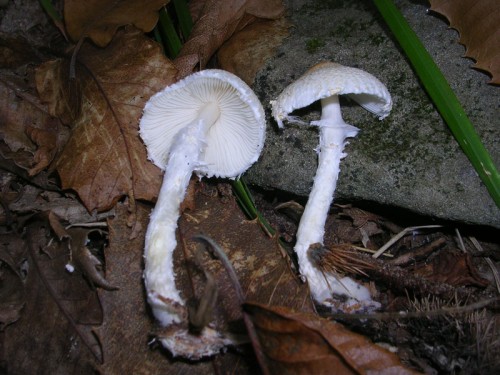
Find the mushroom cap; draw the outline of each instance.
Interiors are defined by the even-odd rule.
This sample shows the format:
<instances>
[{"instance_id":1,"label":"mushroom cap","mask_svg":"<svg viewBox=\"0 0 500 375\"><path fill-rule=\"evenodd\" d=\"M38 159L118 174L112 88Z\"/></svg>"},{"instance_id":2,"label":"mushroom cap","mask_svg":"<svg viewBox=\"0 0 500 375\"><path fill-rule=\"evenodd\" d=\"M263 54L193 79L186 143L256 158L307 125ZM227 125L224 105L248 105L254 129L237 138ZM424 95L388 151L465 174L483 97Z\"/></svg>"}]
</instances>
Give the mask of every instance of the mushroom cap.
<instances>
[{"instance_id":1,"label":"mushroom cap","mask_svg":"<svg viewBox=\"0 0 500 375\"><path fill-rule=\"evenodd\" d=\"M195 172L200 175L235 178L240 175L258 159L264 143L266 122L264 111L260 102L249 86L236 76L224 70L211 69L195 73L178 82L167 87L150 98L145 107L140 123L140 135L147 147L149 159L163 171L167 164L171 147L179 131L196 121L199 114L207 104L216 102L220 111L220 116L208 130L203 141L204 147L200 155L199 165L195 166Z\"/></svg>"},{"instance_id":2,"label":"mushroom cap","mask_svg":"<svg viewBox=\"0 0 500 375\"><path fill-rule=\"evenodd\" d=\"M335 95L347 95L367 110L375 114L381 119L385 118L390 112L392 107L392 99L386 87L373 75L357 68L348 67L332 62L321 62L308 70L298 79L283 90L276 100L271 102L272 106L272 114L279 126L283 126L282 121L288 118L288 114L299 108L305 107L318 100Z\"/></svg>"}]
</instances>

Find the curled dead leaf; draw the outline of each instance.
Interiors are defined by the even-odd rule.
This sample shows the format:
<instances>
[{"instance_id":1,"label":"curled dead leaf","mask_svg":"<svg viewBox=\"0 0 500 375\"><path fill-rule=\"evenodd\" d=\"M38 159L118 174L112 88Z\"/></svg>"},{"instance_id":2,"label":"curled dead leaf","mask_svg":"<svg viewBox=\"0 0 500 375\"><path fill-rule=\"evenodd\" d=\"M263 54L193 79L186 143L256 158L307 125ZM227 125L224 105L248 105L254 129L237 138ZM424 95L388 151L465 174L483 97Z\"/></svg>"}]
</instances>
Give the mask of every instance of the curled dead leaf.
<instances>
[{"instance_id":1,"label":"curled dead leaf","mask_svg":"<svg viewBox=\"0 0 500 375\"><path fill-rule=\"evenodd\" d=\"M108 291L118 290L119 288L109 283L104 276L103 264L90 250L87 245L90 241L88 236L97 229L79 228L68 228L68 234L70 238L70 249L72 256L72 260L76 268L82 272L91 284L102 288Z\"/></svg>"},{"instance_id":2,"label":"curled dead leaf","mask_svg":"<svg viewBox=\"0 0 500 375\"><path fill-rule=\"evenodd\" d=\"M251 315L264 351L271 372L278 374L392 374L416 374L419 373L403 365L397 355L371 342L364 336L351 332L342 325L333 321L327 320L312 314L295 312L285 307L269 306L253 303L246 303L244 307Z\"/></svg>"},{"instance_id":3,"label":"curled dead leaf","mask_svg":"<svg viewBox=\"0 0 500 375\"><path fill-rule=\"evenodd\" d=\"M50 165L53 160L58 149L57 147L58 143L58 121L52 118L49 123L42 129L36 128L32 126L28 126L26 129L26 133L30 138L38 147L35 153L34 158L35 165L29 170L29 175L34 176Z\"/></svg>"},{"instance_id":4,"label":"curled dead leaf","mask_svg":"<svg viewBox=\"0 0 500 375\"><path fill-rule=\"evenodd\" d=\"M288 34L289 25L286 20L283 18L276 20L266 20L254 23L246 27L231 37L219 50L217 54L219 64L222 68L235 74L241 78L248 84L252 84L258 71L262 67L266 60L273 56L276 49Z\"/></svg>"},{"instance_id":5,"label":"curled dead leaf","mask_svg":"<svg viewBox=\"0 0 500 375\"><path fill-rule=\"evenodd\" d=\"M270 19L277 19L284 13L284 7L281 0L244 0L230 1L208 0L198 0L189 6L196 13L194 17L197 21L194 25L190 36L184 45L174 62L175 66L179 69L179 77L182 78L192 73L194 69L203 69L217 49L236 32L243 29L246 26L254 22L257 18Z\"/></svg>"},{"instance_id":6,"label":"curled dead leaf","mask_svg":"<svg viewBox=\"0 0 500 375\"><path fill-rule=\"evenodd\" d=\"M472 261L470 255L462 253L457 254L456 252L450 251L443 251L431 260L426 263L419 266L414 270L415 274L422 276L432 281L449 284L449 285L458 286L471 285L483 288L489 285L489 281L481 277L478 271Z\"/></svg>"},{"instance_id":7,"label":"curled dead leaf","mask_svg":"<svg viewBox=\"0 0 500 375\"><path fill-rule=\"evenodd\" d=\"M81 38L86 36L90 37L95 44L102 47L106 46L111 40L119 27L131 24L145 32L151 31L154 27L158 19L158 10L169 2L169 0L150 0L146 1L138 0L93 0L89 1L65 0L64 11L64 18L67 32L73 41L77 41Z\"/></svg>"}]
</instances>

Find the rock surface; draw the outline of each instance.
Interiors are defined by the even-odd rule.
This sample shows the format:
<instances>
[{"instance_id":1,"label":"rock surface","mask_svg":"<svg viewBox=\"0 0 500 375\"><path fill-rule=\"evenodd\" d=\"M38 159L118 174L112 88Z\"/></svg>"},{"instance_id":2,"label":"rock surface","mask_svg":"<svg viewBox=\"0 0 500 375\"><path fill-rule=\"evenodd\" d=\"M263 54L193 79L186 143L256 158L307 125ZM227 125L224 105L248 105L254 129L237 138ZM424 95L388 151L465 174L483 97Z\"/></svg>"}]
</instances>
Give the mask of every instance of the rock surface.
<instances>
[{"instance_id":1,"label":"rock surface","mask_svg":"<svg viewBox=\"0 0 500 375\"><path fill-rule=\"evenodd\" d=\"M271 118L269 101L277 97L282 90L311 66L320 61L329 60L368 71L385 83L391 93L394 102L392 114L382 121L347 99L341 101L345 121L360 128L360 132L346 148L348 156L343 160L335 200L373 202L406 209L437 218L500 227L500 212L477 175L423 89L404 55L371 2L332 0L286 0L287 16L293 24L289 36L279 48L274 58L267 61L256 77L253 87L263 103L268 116L268 126L266 144L260 160L246 174L247 181L264 188L277 189L304 196L309 194L317 164L315 149L319 141L317 129L288 123L282 132ZM437 15L428 13L426 1L398 0L397 5L445 75L475 127L496 165L500 165L500 129L499 118L500 88L486 84L490 76L470 68L474 62L463 57L464 47L457 43L458 33L448 27L446 22ZM294 113L306 121L318 119L320 114L319 103Z\"/></svg>"}]
</instances>

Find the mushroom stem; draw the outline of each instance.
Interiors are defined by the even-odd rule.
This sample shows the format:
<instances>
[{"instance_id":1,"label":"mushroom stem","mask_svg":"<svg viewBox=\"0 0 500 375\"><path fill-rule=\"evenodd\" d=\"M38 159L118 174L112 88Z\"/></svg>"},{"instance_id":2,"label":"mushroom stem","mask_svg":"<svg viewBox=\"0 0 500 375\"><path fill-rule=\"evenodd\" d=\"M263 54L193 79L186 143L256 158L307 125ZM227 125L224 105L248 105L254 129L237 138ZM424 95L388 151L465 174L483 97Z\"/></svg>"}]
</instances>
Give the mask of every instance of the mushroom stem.
<instances>
[{"instance_id":1,"label":"mushroom stem","mask_svg":"<svg viewBox=\"0 0 500 375\"><path fill-rule=\"evenodd\" d=\"M185 311L184 302L175 284L175 276L173 258L173 254L177 244L176 237L177 222L180 215L179 208L185 196L192 172L199 164L199 157L205 145L204 141L207 130L219 117L218 108L208 104L200 112L198 118L178 133L172 147L156 205L151 215L145 239L145 268L144 275L148 301L157 320L164 326L181 322Z\"/></svg>"},{"instance_id":2,"label":"mushroom stem","mask_svg":"<svg viewBox=\"0 0 500 375\"><path fill-rule=\"evenodd\" d=\"M357 128L345 123L342 118L338 98L336 95L322 100L322 115L320 120L311 122L311 124L316 125L320 127L320 144L318 148L318 166L309 198L300 222L297 234L297 244L303 246L307 249L311 244L318 243L323 244L324 227L330 206L333 200L333 196L336 186L340 169L340 161L345 155L343 152L347 137L353 137L359 132Z\"/></svg>"},{"instance_id":3,"label":"mushroom stem","mask_svg":"<svg viewBox=\"0 0 500 375\"><path fill-rule=\"evenodd\" d=\"M300 221L297 233L297 241L295 247L301 272L308 280L313 298L320 302L330 298L332 293L336 291L342 294L348 293L355 298L364 298L364 291L362 297L357 291L358 287L350 288L350 279L345 278L340 281L330 275L322 275L308 257L308 251L310 246L317 243L323 244L324 234L324 228L338 179L340 160L347 155L342 151L347 143L345 138L357 136L358 128L345 123L342 119L338 96L335 95L321 100L322 104L322 115L320 120L310 123L320 127L320 144L318 148L318 166L309 198Z\"/></svg>"}]
</instances>

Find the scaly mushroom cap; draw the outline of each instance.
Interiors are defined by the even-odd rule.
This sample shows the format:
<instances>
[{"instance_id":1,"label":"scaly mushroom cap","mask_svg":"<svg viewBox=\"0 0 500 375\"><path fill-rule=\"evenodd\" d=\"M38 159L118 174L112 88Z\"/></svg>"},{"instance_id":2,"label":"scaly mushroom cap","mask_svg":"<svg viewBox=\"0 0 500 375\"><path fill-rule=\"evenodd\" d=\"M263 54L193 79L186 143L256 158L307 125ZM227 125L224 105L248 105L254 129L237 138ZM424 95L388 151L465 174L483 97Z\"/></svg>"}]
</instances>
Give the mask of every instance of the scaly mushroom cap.
<instances>
[{"instance_id":1,"label":"scaly mushroom cap","mask_svg":"<svg viewBox=\"0 0 500 375\"><path fill-rule=\"evenodd\" d=\"M155 94L146 105L140 124L140 134L147 147L150 160L161 169L165 169L172 144L181 129L196 120L199 114L211 103L217 105L221 115L207 132L205 140L206 145L200 156L200 164L194 168L198 175L235 178L241 174L257 160L264 143L266 122L263 109L258 99L251 89L240 79L231 73L221 70L212 69L195 73Z\"/></svg>"},{"instance_id":2,"label":"scaly mushroom cap","mask_svg":"<svg viewBox=\"0 0 500 375\"><path fill-rule=\"evenodd\" d=\"M283 126L282 121L289 118L288 114L299 108L305 107L318 100L335 95L347 95L367 110L375 114L381 119L385 118L391 110L392 106L391 96L385 86L371 74L356 68L348 67L332 62L322 62L312 67L298 79L287 87L283 91L276 100L271 102L272 106L272 114L279 126Z\"/></svg>"}]
</instances>

